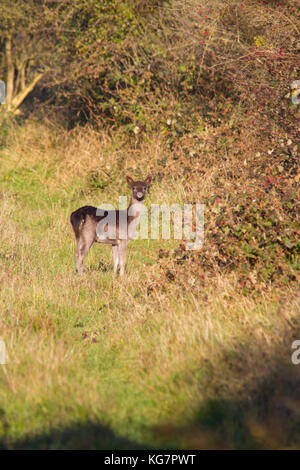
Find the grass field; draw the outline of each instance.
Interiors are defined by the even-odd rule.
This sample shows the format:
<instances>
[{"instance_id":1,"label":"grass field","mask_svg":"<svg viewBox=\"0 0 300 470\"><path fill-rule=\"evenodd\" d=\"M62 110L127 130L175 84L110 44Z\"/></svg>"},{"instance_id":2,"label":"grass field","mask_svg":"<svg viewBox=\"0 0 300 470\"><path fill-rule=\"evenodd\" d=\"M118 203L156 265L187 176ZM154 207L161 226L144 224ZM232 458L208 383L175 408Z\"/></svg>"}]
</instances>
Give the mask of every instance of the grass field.
<instances>
[{"instance_id":1,"label":"grass field","mask_svg":"<svg viewBox=\"0 0 300 470\"><path fill-rule=\"evenodd\" d=\"M93 134L64 135L34 123L11 131L11 138L1 150L0 234L1 336L7 347L7 364L0 367L0 446L7 448L97 448L109 449L159 448L298 448L300 443L299 427L300 405L299 395L300 367L291 364L291 340L299 338L299 298L293 285L263 293L243 295L238 289L236 274L209 276L195 286L187 271L183 281L162 280L159 249L175 250L178 241L140 240L131 242L128 251L127 276L121 279L112 275L111 249L106 246L94 246L85 260L86 273L81 277L76 275L74 267L75 240L69 221L70 212L85 204L116 203L118 195L128 194L124 175L148 176L147 157L140 162L133 151L127 155L111 141ZM181 185L170 180L168 185L155 180L146 203L185 202L188 196ZM104 176L109 173L112 178L94 188L90 171L99 164ZM159 145L148 145L153 159L163 158ZM208 190L204 183L200 200Z\"/></svg>"}]
</instances>

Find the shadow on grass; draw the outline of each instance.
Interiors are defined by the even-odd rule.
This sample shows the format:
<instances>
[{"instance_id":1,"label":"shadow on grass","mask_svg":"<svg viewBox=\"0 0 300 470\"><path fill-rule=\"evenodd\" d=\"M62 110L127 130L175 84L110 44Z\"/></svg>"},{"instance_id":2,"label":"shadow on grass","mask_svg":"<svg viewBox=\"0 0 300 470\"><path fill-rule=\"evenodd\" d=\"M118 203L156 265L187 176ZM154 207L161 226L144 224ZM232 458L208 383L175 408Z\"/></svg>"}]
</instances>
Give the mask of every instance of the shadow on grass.
<instances>
[{"instance_id":1,"label":"shadow on grass","mask_svg":"<svg viewBox=\"0 0 300 470\"><path fill-rule=\"evenodd\" d=\"M265 344L238 344L230 351L224 351L220 367L208 369L209 382L198 384L203 397L198 409L188 424L175 426L168 423L146 430L151 447L136 443L118 435L100 423L75 424L63 429L53 429L48 433L13 442L0 441L0 449L89 449L122 450L173 449L300 449L300 366L291 363L291 344L296 339L300 339L300 318L298 324L294 325L275 346L270 354L265 354ZM5 413L1 412L0 423L5 421ZM192 373L185 378L190 381Z\"/></svg>"},{"instance_id":2,"label":"shadow on grass","mask_svg":"<svg viewBox=\"0 0 300 470\"><path fill-rule=\"evenodd\" d=\"M274 377L274 381L264 385L253 393L258 394L246 400L228 400L221 398L208 399L201 406L191 422L187 425L177 427L166 425L156 427L153 431L153 438L164 447L164 443L169 446L172 441L172 447L184 449L286 449L300 449L300 376L297 381L290 377L282 378Z\"/></svg>"},{"instance_id":3,"label":"shadow on grass","mask_svg":"<svg viewBox=\"0 0 300 470\"><path fill-rule=\"evenodd\" d=\"M93 449L102 450L145 450L150 448L143 446L127 439L116 435L113 431L101 424L91 423L77 424L61 429L55 429L48 433L26 438L26 439L13 442L0 442L0 450L11 449L11 450L24 449L28 450L32 449L66 449L74 450L78 449L87 450Z\"/></svg>"},{"instance_id":4,"label":"shadow on grass","mask_svg":"<svg viewBox=\"0 0 300 470\"><path fill-rule=\"evenodd\" d=\"M224 368L222 372L223 376L215 376L212 370L211 382L207 387L207 394L208 398L203 400L192 420L185 426L159 426L153 429L153 439L161 445L172 442L176 446L185 449L300 449L300 365L294 365L291 361L291 344L294 339L300 339L300 331L299 326L289 333L275 349L270 357L264 356L263 345L261 350L258 344L249 349L249 357L247 357L247 347L240 345L235 348L234 353L224 354ZM235 392L235 384L239 384L239 391Z\"/></svg>"}]
</instances>

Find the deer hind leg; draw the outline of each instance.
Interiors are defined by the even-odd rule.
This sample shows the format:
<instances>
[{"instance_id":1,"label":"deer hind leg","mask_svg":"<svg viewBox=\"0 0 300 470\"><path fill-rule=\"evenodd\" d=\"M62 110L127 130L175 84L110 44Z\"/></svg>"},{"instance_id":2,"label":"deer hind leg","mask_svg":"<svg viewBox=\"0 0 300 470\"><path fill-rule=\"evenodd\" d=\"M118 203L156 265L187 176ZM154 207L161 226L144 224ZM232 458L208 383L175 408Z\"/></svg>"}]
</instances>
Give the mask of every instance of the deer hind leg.
<instances>
[{"instance_id":1,"label":"deer hind leg","mask_svg":"<svg viewBox=\"0 0 300 470\"><path fill-rule=\"evenodd\" d=\"M94 237L91 236L85 237L81 235L77 240L77 249L75 257L76 263L76 269L79 274L83 274L83 266L82 268L84 258L87 253L91 247L94 241Z\"/></svg>"},{"instance_id":2,"label":"deer hind leg","mask_svg":"<svg viewBox=\"0 0 300 470\"><path fill-rule=\"evenodd\" d=\"M126 251L126 250L128 242L127 240L121 240L119 246L119 256L120 272L120 276L123 276L125 272Z\"/></svg>"},{"instance_id":3,"label":"deer hind leg","mask_svg":"<svg viewBox=\"0 0 300 470\"><path fill-rule=\"evenodd\" d=\"M113 268L115 275L117 272L117 271L119 263L119 250L117 245L112 245L112 249L113 257L114 268Z\"/></svg>"}]
</instances>

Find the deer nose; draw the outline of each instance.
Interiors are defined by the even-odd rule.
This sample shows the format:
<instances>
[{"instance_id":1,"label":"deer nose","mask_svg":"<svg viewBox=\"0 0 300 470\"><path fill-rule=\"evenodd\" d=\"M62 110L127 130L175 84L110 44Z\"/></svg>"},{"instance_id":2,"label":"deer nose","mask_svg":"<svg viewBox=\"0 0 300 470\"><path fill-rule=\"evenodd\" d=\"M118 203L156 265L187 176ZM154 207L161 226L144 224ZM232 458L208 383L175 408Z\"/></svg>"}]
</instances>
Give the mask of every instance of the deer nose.
<instances>
[{"instance_id":1,"label":"deer nose","mask_svg":"<svg viewBox=\"0 0 300 470\"><path fill-rule=\"evenodd\" d=\"M142 198L143 196L143 192L137 192L137 196L138 198Z\"/></svg>"}]
</instances>

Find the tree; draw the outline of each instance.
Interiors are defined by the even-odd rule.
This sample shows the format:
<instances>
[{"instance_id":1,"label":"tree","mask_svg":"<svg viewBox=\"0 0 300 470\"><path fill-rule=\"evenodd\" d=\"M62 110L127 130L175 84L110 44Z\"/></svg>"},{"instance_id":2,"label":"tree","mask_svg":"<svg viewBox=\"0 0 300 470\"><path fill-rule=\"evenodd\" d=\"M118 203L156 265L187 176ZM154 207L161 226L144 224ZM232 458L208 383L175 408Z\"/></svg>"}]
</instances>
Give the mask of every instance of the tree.
<instances>
[{"instance_id":1,"label":"tree","mask_svg":"<svg viewBox=\"0 0 300 470\"><path fill-rule=\"evenodd\" d=\"M73 8L71 2L65 2L26 0L17 0L13 2L9 0L1 0L0 7L1 28L0 33L0 72L6 83L6 98L4 108L5 113L18 114L20 105L55 62L58 58L57 52L58 38L68 17L68 11Z\"/></svg>"},{"instance_id":2,"label":"tree","mask_svg":"<svg viewBox=\"0 0 300 470\"><path fill-rule=\"evenodd\" d=\"M102 114L108 119L116 120L116 107L115 102L120 100L120 90L124 88L127 102L131 102L130 88L135 93L136 80L143 81L142 74L148 76L148 62L144 47L140 45L144 36L146 22L153 14L162 0L102 0L98 2L91 0L66 0L62 1L52 0L0 0L1 29L0 34L0 78L6 82L6 104L1 108L7 114L16 114L20 112L20 106L41 79L46 87L54 90L53 95L56 101L60 99L65 108L74 113ZM125 109L121 99L122 120L132 120L132 112Z\"/></svg>"}]
</instances>

